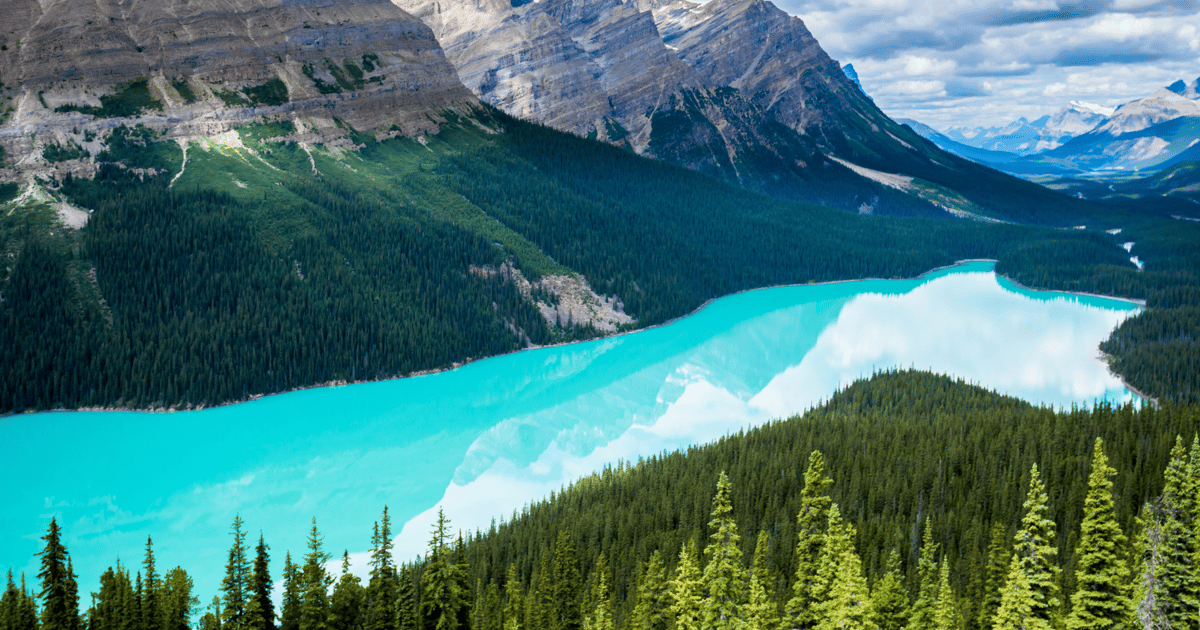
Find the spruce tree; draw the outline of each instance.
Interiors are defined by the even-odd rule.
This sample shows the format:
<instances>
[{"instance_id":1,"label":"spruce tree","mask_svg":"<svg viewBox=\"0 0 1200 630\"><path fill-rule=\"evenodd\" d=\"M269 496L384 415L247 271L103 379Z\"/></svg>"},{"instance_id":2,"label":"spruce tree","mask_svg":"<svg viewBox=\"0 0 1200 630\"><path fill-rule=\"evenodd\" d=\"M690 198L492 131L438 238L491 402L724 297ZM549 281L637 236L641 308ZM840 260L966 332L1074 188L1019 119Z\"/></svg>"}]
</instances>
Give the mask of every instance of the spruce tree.
<instances>
[{"instance_id":1,"label":"spruce tree","mask_svg":"<svg viewBox=\"0 0 1200 630\"><path fill-rule=\"evenodd\" d=\"M1197 552L1195 543L1193 514L1196 501L1193 486L1181 436L1177 436L1164 475L1164 486L1160 514L1162 518L1160 551L1162 566L1159 575L1161 590L1159 605L1175 628L1189 627L1197 622L1198 594L1193 562Z\"/></svg>"},{"instance_id":2,"label":"spruce tree","mask_svg":"<svg viewBox=\"0 0 1200 630\"><path fill-rule=\"evenodd\" d=\"M549 630L580 630L582 621L581 608L582 582L574 542L565 530L560 530L555 544L552 591L552 602L549 611L551 616Z\"/></svg>"},{"instance_id":3,"label":"spruce tree","mask_svg":"<svg viewBox=\"0 0 1200 630\"><path fill-rule=\"evenodd\" d=\"M249 569L245 545L245 534L242 530L243 521L236 514L230 532L234 540L228 553L224 576L220 589L224 607L220 612L223 630L246 630L245 622Z\"/></svg>"},{"instance_id":4,"label":"spruce tree","mask_svg":"<svg viewBox=\"0 0 1200 630\"><path fill-rule=\"evenodd\" d=\"M276 630L274 603L272 595L273 587L269 566L270 562L269 547L260 531L260 538L255 549L255 556L250 573L247 591L247 617L246 626L247 630Z\"/></svg>"},{"instance_id":5,"label":"spruce tree","mask_svg":"<svg viewBox=\"0 0 1200 630\"><path fill-rule=\"evenodd\" d=\"M142 630L160 630L161 616L159 601L159 593L161 587L155 565L151 537L147 536L143 566L145 573L143 584L142 609Z\"/></svg>"},{"instance_id":6,"label":"spruce tree","mask_svg":"<svg viewBox=\"0 0 1200 630\"><path fill-rule=\"evenodd\" d=\"M825 463L821 451L814 451L810 454L808 467L804 476L805 483L800 496L800 509L797 515L797 526L796 569L792 595L785 608L783 627L790 630L812 630L818 621L817 601L814 596L814 589L831 500L827 493L832 480L825 476Z\"/></svg>"},{"instance_id":7,"label":"spruce tree","mask_svg":"<svg viewBox=\"0 0 1200 630\"><path fill-rule=\"evenodd\" d=\"M453 550L448 543L451 535L448 529L449 523L440 507L438 519L433 531L426 558L426 564L422 579L421 613L425 621L425 630L455 630L459 628L461 612L467 607L467 593L465 573L455 559Z\"/></svg>"},{"instance_id":8,"label":"spruce tree","mask_svg":"<svg viewBox=\"0 0 1200 630\"><path fill-rule=\"evenodd\" d=\"M192 578L180 567L176 567L165 574L162 580L162 591L160 599L161 626L162 630L188 630L190 622L199 605L199 599L192 594L194 586Z\"/></svg>"},{"instance_id":9,"label":"spruce tree","mask_svg":"<svg viewBox=\"0 0 1200 630\"><path fill-rule=\"evenodd\" d=\"M1172 627L1161 602L1164 592L1161 580L1161 574L1163 569L1162 546L1163 541L1162 516L1162 497L1146 502L1135 521L1136 533L1135 548L1138 554L1132 601L1134 606L1137 626L1147 630L1166 630Z\"/></svg>"},{"instance_id":10,"label":"spruce tree","mask_svg":"<svg viewBox=\"0 0 1200 630\"><path fill-rule=\"evenodd\" d=\"M584 619L583 630L615 630L613 615L612 604L608 588L608 569L604 554L602 552L597 560L593 573L596 577L591 596L592 603L591 609Z\"/></svg>"},{"instance_id":11,"label":"spruce tree","mask_svg":"<svg viewBox=\"0 0 1200 630\"><path fill-rule=\"evenodd\" d=\"M76 578L71 567L69 555L61 539L62 533L53 517L46 535L41 538L47 542L43 550L37 554L41 557L41 570L37 576L42 579L42 588L40 595L42 606L40 626L44 630L80 630Z\"/></svg>"},{"instance_id":12,"label":"spruce tree","mask_svg":"<svg viewBox=\"0 0 1200 630\"><path fill-rule=\"evenodd\" d=\"M331 558L323 549L323 538L319 533L314 516L307 543L308 551L305 557L305 562L300 571L300 579L302 588L299 615L299 630L328 630L329 607L328 590L333 581L323 565Z\"/></svg>"},{"instance_id":13,"label":"spruce tree","mask_svg":"<svg viewBox=\"0 0 1200 630\"><path fill-rule=\"evenodd\" d=\"M702 618L705 596L700 570L697 564L695 543L689 539L681 549L675 575L670 588L671 602L671 612L674 617L676 630L699 630L705 627L702 623Z\"/></svg>"},{"instance_id":14,"label":"spruce tree","mask_svg":"<svg viewBox=\"0 0 1200 630\"><path fill-rule=\"evenodd\" d=\"M301 605L303 598L303 582L299 567L292 562L290 552L286 552L283 573L283 591L282 596L280 622L279 626L280 630L299 630L300 625Z\"/></svg>"},{"instance_id":15,"label":"spruce tree","mask_svg":"<svg viewBox=\"0 0 1200 630\"><path fill-rule=\"evenodd\" d=\"M363 616L366 594L359 578L350 572L350 562L348 551L345 549L342 564L342 573L335 585L330 602L329 630L363 630Z\"/></svg>"},{"instance_id":16,"label":"spruce tree","mask_svg":"<svg viewBox=\"0 0 1200 630\"><path fill-rule=\"evenodd\" d=\"M949 563L944 557L940 568L938 594L933 626L934 630L958 630L959 624L958 604L957 599L949 582Z\"/></svg>"},{"instance_id":17,"label":"spruce tree","mask_svg":"<svg viewBox=\"0 0 1200 630\"><path fill-rule=\"evenodd\" d=\"M396 630L420 630L420 620L416 599L417 595L415 571L411 565L406 565L398 571L395 608L396 614Z\"/></svg>"},{"instance_id":18,"label":"spruce tree","mask_svg":"<svg viewBox=\"0 0 1200 630\"><path fill-rule=\"evenodd\" d=\"M491 580L484 592L483 599L483 611L480 617L481 624L474 626L472 630L503 630L503 608L498 586L494 580Z\"/></svg>"},{"instance_id":19,"label":"spruce tree","mask_svg":"<svg viewBox=\"0 0 1200 630\"><path fill-rule=\"evenodd\" d=\"M524 596L522 587L515 563L511 563L508 568L504 586L504 592L505 598L503 610L503 630L523 630Z\"/></svg>"},{"instance_id":20,"label":"spruce tree","mask_svg":"<svg viewBox=\"0 0 1200 630\"><path fill-rule=\"evenodd\" d=\"M830 533L837 531L838 541L827 541L826 549L838 549L838 557L829 559L835 570L819 605L820 617L817 626L817 630L838 630L846 628L857 628L867 630L875 630L871 596L862 568L861 560L853 545L855 533L852 525L835 523L834 518L840 519L840 511L834 503L830 509Z\"/></svg>"},{"instance_id":21,"label":"spruce tree","mask_svg":"<svg viewBox=\"0 0 1200 630\"><path fill-rule=\"evenodd\" d=\"M938 570L936 560L938 545L933 542L931 526L927 517L922 534L922 542L917 570L918 586L918 593L910 611L910 623L912 628L919 629L932 628L935 620L938 585Z\"/></svg>"},{"instance_id":22,"label":"spruce tree","mask_svg":"<svg viewBox=\"0 0 1200 630\"><path fill-rule=\"evenodd\" d=\"M1071 599L1071 610L1066 622L1067 630L1105 630L1119 626L1132 618L1129 602L1129 573L1122 552L1125 547L1125 537L1115 518L1111 477L1117 472L1110 467L1103 451L1103 439L1097 438L1095 442L1079 540L1076 550L1075 590Z\"/></svg>"},{"instance_id":23,"label":"spruce tree","mask_svg":"<svg viewBox=\"0 0 1200 630\"><path fill-rule=\"evenodd\" d=\"M39 625L39 614L36 601L30 589L27 588L24 572L22 572L20 582L20 588L22 599L22 604L19 608L15 626L16 630L37 630Z\"/></svg>"},{"instance_id":24,"label":"spruce tree","mask_svg":"<svg viewBox=\"0 0 1200 630\"><path fill-rule=\"evenodd\" d=\"M669 584L659 550L655 550L645 564L638 582L634 605L628 624L629 630L669 630L671 619Z\"/></svg>"},{"instance_id":25,"label":"spruce tree","mask_svg":"<svg viewBox=\"0 0 1200 630\"><path fill-rule=\"evenodd\" d=\"M208 607L206 613L200 618L199 630L221 630L221 620L220 616L223 609L219 596L214 596Z\"/></svg>"},{"instance_id":26,"label":"spruce tree","mask_svg":"<svg viewBox=\"0 0 1200 630\"><path fill-rule=\"evenodd\" d=\"M774 630L778 627L779 619L778 609L773 594L773 581L767 565L767 558L769 538L765 532L760 532L756 543L747 590L746 619L750 627L760 630Z\"/></svg>"},{"instance_id":27,"label":"spruce tree","mask_svg":"<svg viewBox=\"0 0 1200 630\"><path fill-rule=\"evenodd\" d=\"M711 520L708 525L711 531L710 540L704 552L708 560L703 572L703 586L707 592L702 611L702 625L707 630L728 630L739 627L745 623L743 616L745 571L743 565L739 536L736 523L732 517L731 484L726 474L722 470L718 480L716 492L712 502Z\"/></svg>"},{"instance_id":28,"label":"spruce tree","mask_svg":"<svg viewBox=\"0 0 1200 630\"><path fill-rule=\"evenodd\" d=\"M848 551L853 551L854 527L844 522L838 504L832 504L828 511L827 531L818 562L817 575L813 583L812 595L818 615L818 622L826 616L825 607L832 587L838 576L839 564Z\"/></svg>"},{"instance_id":29,"label":"spruce tree","mask_svg":"<svg viewBox=\"0 0 1200 630\"><path fill-rule=\"evenodd\" d=\"M396 602L397 575L392 556L393 543L389 511L385 504L381 521L382 525L376 524L373 531L370 562L371 570L366 595L366 630L394 630L397 619Z\"/></svg>"},{"instance_id":30,"label":"spruce tree","mask_svg":"<svg viewBox=\"0 0 1200 630\"><path fill-rule=\"evenodd\" d=\"M10 630L15 627L21 603L21 597L14 580L12 567L10 566L7 573L7 581L4 593L0 598L0 630Z\"/></svg>"},{"instance_id":31,"label":"spruce tree","mask_svg":"<svg viewBox=\"0 0 1200 630\"><path fill-rule=\"evenodd\" d=\"M1008 576L1002 588L1000 602L993 620L992 630L1050 630L1046 620L1033 616L1033 607L1034 599L1028 578L1018 559L1014 557L1011 561Z\"/></svg>"},{"instance_id":32,"label":"spruce tree","mask_svg":"<svg viewBox=\"0 0 1200 630\"><path fill-rule=\"evenodd\" d=\"M872 596L872 604L873 622L879 630L901 630L907 626L908 621L909 601L898 553L894 548L889 555L884 575L877 581Z\"/></svg>"},{"instance_id":33,"label":"spruce tree","mask_svg":"<svg viewBox=\"0 0 1200 630\"><path fill-rule=\"evenodd\" d=\"M1036 464L1030 470L1030 483L1023 509L1025 513L1014 541L1014 554L1026 574L1032 596L1032 615L1052 625L1053 617L1061 607L1057 587L1059 569L1057 561L1057 543L1055 537L1055 525L1048 513L1048 497Z\"/></svg>"},{"instance_id":34,"label":"spruce tree","mask_svg":"<svg viewBox=\"0 0 1200 630\"><path fill-rule=\"evenodd\" d=\"M977 621L977 627L983 629L990 629L1000 604L1002 590L1008 574L1011 555L1008 543L1008 537L1004 526L998 522L993 525L989 547L979 610Z\"/></svg>"}]
</instances>

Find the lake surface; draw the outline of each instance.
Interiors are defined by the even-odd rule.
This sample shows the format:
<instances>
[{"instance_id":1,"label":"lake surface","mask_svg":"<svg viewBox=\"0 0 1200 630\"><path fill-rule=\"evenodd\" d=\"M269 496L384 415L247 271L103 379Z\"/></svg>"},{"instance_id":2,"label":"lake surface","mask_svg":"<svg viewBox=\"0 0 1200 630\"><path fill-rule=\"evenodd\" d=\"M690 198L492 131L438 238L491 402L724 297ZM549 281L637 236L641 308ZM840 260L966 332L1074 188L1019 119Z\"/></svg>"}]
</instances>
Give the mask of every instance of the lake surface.
<instances>
[{"instance_id":1,"label":"lake surface","mask_svg":"<svg viewBox=\"0 0 1200 630\"><path fill-rule=\"evenodd\" d=\"M196 593L205 604L216 594L230 541L229 525L239 512L253 545L261 529L272 550L272 577L280 578L285 550L299 562L313 516L336 559L347 548L363 573L373 524L389 504L400 560L423 551L437 506L444 506L453 526L475 530L605 465L711 440L727 433L806 410L828 398L836 389L882 369L912 367L946 373L1037 403L1064 406L1133 398L1099 358L1098 344L1138 306L1114 299L1026 290L992 274L992 263L972 261L913 280L874 280L756 290L716 300L697 313L669 325L609 339L527 351L468 364L452 371L398 380L295 392L219 408L182 413L62 412L0 418L7 481L0 502L0 561L35 581L40 540L52 515L63 526L85 606L104 569L117 561L137 570L147 535L154 536L159 573L181 565L196 579Z\"/></svg>"}]
</instances>

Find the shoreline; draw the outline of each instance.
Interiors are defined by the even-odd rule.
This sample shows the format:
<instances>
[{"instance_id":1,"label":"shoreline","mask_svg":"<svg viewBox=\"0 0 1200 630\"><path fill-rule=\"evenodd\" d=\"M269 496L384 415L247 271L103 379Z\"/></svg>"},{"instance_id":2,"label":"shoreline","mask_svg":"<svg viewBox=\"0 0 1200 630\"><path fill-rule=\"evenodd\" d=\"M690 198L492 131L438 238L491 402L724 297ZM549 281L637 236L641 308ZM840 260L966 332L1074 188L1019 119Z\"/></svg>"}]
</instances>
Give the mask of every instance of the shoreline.
<instances>
[{"instance_id":1,"label":"shoreline","mask_svg":"<svg viewBox=\"0 0 1200 630\"><path fill-rule=\"evenodd\" d=\"M1161 407L1160 401L1157 399L1144 393L1130 385L1123 376L1112 370L1112 361L1114 357L1100 350L1098 358L1102 359L1110 375L1118 379L1126 389L1143 400L1148 402L1157 409Z\"/></svg>"},{"instance_id":2,"label":"shoreline","mask_svg":"<svg viewBox=\"0 0 1200 630\"><path fill-rule=\"evenodd\" d=\"M531 350L560 347L620 337L668 326L699 313L716 301L752 292L775 289L819 286L866 281L905 281L920 280L930 275L969 263L980 262L998 263L996 259L960 259L951 264L933 268L913 277L896 277L888 278L870 277L754 287L707 299L700 305L688 313L650 326L617 332L595 338L542 345L531 345L508 352L482 357L469 357L448 367L429 369L388 377L350 382L343 380L334 380L296 387L281 391L255 394L242 399L232 400L210 405L137 408L96 406L67 409L32 410L0 415L0 419L25 415L82 412L116 412L166 414L193 412L246 403L270 396L278 396L312 389L382 382L430 375L454 370L475 362ZM993 266L993 274L1029 291L1050 292L1068 295L1082 295L1128 302L1145 308L1145 301L1090 293L1030 288L1002 274L996 273ZM1119 374L1114 374L1109 366L1109 372L1116 376L1129 391L1159 406L1157 400L1145 395L1129 386Z\"/></svg>"}]
</instances>

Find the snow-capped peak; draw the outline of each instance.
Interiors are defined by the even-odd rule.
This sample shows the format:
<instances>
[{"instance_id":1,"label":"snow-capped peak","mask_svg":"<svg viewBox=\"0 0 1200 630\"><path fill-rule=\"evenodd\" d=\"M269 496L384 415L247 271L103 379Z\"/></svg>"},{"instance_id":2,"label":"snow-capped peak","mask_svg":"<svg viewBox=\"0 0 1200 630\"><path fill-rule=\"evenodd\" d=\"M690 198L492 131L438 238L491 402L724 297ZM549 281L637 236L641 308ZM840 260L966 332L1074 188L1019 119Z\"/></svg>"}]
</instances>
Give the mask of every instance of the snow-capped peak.
<instances>
[{"instance_id":1,"label":"snow-capped peak","mask_svg":"<svg viewBox=\"0 0 1200 630\"><path fill-rule=\"evenodd\" d=\"M1074 108L1081 111L1099 114L1106 117L1112 115L1116 109L1115 107L1109 107L1082 101L1071 101L1070 105Z\"/></svg>"}]
</instances>

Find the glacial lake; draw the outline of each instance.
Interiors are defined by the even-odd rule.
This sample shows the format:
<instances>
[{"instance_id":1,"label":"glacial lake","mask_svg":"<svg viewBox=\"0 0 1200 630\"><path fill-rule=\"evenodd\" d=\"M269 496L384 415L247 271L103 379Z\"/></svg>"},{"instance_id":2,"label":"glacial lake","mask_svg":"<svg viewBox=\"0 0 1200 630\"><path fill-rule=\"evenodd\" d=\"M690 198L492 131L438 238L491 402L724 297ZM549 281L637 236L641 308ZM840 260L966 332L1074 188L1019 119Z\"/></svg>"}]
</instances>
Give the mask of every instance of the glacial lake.
<instances>
[{"instance_id":1,"label":"glacial lake","mask_svg":"<svg viewBox=\"0 0 1200 630\"><path fill-rule=\"evenodd\" d=\"M240 513L252 547L262 530L272 552L272 576L279 580L286 550L299 562L313 516L335 561L349 549L357 572L364 574L372 527L387 503L393 520L397 559L409 559L424 550L438 505L443 506L455 529L479 529L607 464L685 447L806 410L828 398L838 388L882 369L912 367L946 373L1029 401L1061 407L1133 399L1100 359L1097 345L1139 306L1115 299L1026 290L992 273L992 262L967 262L911 280L874 280L763 289L718 299L690 317L653 329L591 342L537 349L479 361L447 372L382 382L305 390L197 412L56 412L0 418L6 480L0 503L0 562L36 583L37 553L51 516L57 516L80 579L81 603L86 607L104 569L119 560L134 571L140 568L147 534L153 536L159 573L181 565L193 576L202 606L210 602L221 581L233 515Z\"/></svg>"}]
</instances>

